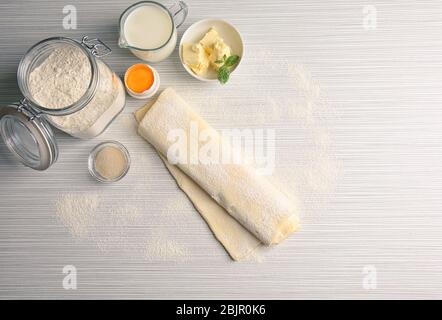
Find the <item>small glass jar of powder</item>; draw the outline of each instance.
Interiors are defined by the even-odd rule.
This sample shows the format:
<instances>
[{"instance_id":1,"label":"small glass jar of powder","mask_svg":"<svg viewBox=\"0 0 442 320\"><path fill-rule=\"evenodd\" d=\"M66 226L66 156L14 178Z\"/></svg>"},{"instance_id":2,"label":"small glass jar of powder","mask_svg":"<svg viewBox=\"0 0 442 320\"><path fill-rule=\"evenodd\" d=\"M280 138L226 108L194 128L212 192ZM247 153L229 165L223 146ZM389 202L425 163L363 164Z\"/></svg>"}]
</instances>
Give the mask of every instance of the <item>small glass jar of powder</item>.
<instances>
[{"instance_id":1,"label":"small glass jar of powder","mask_svg":"<svg viewBox=\"0 0 442 320\"><path fill-rule=\"evenodd\" d=\"M101 182L115 182L120 180L128 173L130 166L130 158L129 153L125 147L120 143L116 141L105 141L105 142L98 144L91 152L89 156L88 165L89 171L94 178Z\"/></svg>"}]
</instances>

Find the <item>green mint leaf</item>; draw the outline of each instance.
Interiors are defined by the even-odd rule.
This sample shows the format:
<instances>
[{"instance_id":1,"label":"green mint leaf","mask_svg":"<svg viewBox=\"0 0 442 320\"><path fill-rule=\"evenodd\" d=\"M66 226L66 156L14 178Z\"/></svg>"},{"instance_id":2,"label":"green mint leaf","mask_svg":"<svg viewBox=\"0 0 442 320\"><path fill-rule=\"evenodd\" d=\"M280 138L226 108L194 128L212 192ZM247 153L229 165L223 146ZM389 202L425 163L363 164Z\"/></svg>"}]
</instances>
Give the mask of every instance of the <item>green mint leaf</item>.
<instances>
[{"instance_id":1,"label":"green mint leaf","mask_svg":"<svg viewBox=\"0 0 442 320\"><path fill-rule=\"evenodd\" d=\"M219 59L213 62L217 63L215 64L220 64L224 62L223 60Z\"/></svg>"},{"instance_id":2,"label":"green mint leaf","mask_svg":"<svg viewBox=\"0 0 442 320\"><path fill-rule=\"evenodd\" d=\"M238 55L233 55L231 56L226 59L225 64L227 67L231 67L238 63L238 62L240 58Z\"/></svg>"},{"instance_id":3,"label":"green mint leaf","mask_svg":"<svg viewBox=\"0 0 442 320\"><path fill-rule=\"evenodd\" d=\"M218 79L221 84L225 84L229 79L229 75L230 73L227 67L226 66L222 66L218 71Z\"/></svg>"}]
</instances>

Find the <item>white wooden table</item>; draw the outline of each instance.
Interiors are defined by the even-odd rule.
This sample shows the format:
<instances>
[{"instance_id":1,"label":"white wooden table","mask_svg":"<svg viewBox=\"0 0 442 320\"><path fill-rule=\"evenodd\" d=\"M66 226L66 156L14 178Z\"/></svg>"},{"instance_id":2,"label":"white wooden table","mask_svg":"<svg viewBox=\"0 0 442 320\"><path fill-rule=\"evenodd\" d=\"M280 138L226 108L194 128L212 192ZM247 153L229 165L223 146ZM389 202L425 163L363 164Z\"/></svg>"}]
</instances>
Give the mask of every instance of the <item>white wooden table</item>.
<instances>
[{"instance_id":1,"label":"white wooden table","mask_svg":"<svg viewBox=\"0 0 442 320\"><path fill-rule=\"evenodd\" d=\"M292 61L303 64L321 85L338 116L330 124L333 134L332 144L341 167L336 189L329 202L314 214L303 214L303 229L284 243L265 254L262 262L233 263L212 236L208 228L177 187L151 148L135 134L130 114L143 103L129 98L123 116L101 137L88 141L79 141L57 132L61 155L58 162L47 172L35 172L16 163L1 142L0 147L0 298L260 298L283 299L314 298L442 298L442 57L442 1L393 1L381 2L360 1L268 0L262 1L188 0L190 13L179 34L194 22L211 16L226 19L236 25L245 39L247 54L267 49L275 53L275 62ZM137 59L116 45L118 16L133 1L24 1L2 0L0 4L0 101L7 104L20 98L15 74L18 63L26 49L39 40L57 35L79 38L85 34L98 37L111 46L114 52L106 60L120 76ZM109 224L101 226L123 242L103 251L94 239L75 237L56 217L54 203L63 193L99 193L108 209L117 203L135 206L142 215L141 225L122 225L116 234ZM231 84L222 89L205 86L190 77L181 67L176 50L171 58L157 65L163 88L171 86L194 102L201 102L208 96L226 99L226 105L248 108L250 60L246 57ZM128 147L133 159L132 169L127 177L118 184L107 186L98 185L88 175L86 164L88 152L96 143L109 139L119 140ZM144 241L152 241L160 236L172 239L190 254L184 259L172 261L145 257L130 251ZM297 142L296 128L281 119L266 124L276 129L278 144L285 154L276 156L296 162L297 150L291 146ZM233 115L238 114L238 122L246 118L240 109L230 110L223 118L214 104L197 104L198 111L217 127L229 126ZM78 11L78 29L63 30L63 7L72 4ZM78 284L76 290L65 290L62 283L66 264L76 266ZM275 95L280 94L280 75L274 73L267 80ZM377 15L376 28L372 28L374 9Z\"/></svg>"}]
</instances>

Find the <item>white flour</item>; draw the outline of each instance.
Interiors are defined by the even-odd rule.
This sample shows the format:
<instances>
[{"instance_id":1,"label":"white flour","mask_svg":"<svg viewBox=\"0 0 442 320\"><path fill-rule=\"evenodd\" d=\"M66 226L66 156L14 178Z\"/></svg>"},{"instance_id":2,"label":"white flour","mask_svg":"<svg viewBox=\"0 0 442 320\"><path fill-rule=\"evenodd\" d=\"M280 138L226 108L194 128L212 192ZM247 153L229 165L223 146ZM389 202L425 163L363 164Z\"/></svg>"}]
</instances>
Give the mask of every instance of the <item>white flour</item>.
<instances>
[{"instance_id":1,"label":"white flour","mask_svg":"<svg viewBox=\"0 0 442 320\"><path fill-rule=\"evenodd\" d=\"M41 64L30 73L28 85L32 98L42 106L51 109L60 109L75 103L86 93L92 74L91 67L87 56L79 48L72 46L64 46L54 50Z\"/></svg>"},{"instance_id":2,"label":"white flour","mask_svg":"<svg viewBox=\"0 0 442 320\"><path fill-rule=\"evenodd\" d=\"M90 233L95 221L94 217L99 205L99 197L95 194L83 194L79 195L75 194L64 194L57 200L55 205L57 216L62 223L67 227L73 236L78 237L82 237L86 236Z\"/></svg>"},{"instance_id":3,"label":"white flour","mask_svg":"<svg viewBox=\"0 0 442 320\"><path fill-rule=\"evenodd\" d=\"M146 259L154 257L159 260L166 261L177 260L184 261L189 259L189 251L176 241L163 236L158 236L152 243L147 243L145 247L144 256Z\"/></svg>"},{"instance_id":4,"label":"white flour","mask_svg":"<svg viewBox=\"0 0 442 320\"><path fill-rule=\"evenodd\" d=\"M113 204L111 199L104 194L90 193L67 193L61 195L55 202L55 212L58 220L66 227L73 237L79 240L86 240L95 244L102 253L119 253L131 258L138 258L149 261L187 261L191 255L187 249L158 227L153 230L145 230L152 226L146 225L146 219L149 219L149 213L143 205L143 209L128 203L117 203ZM147 220L154 226L155 222Z\"/></svg>"},{"instance_id":5,"label":"white flour","mask_svg":"<svg viewBox=\"0 0 442 320\"><path fill-rule=\"evenodd\" d=\"M68 45L55 49L43 63L31 72L29 80L29 89L32 96L41 106L52 109L59 109L75 103L84 95L88 87L91 77L91 67L86 55L78 48ZM79 135L97 122L107 109L109 109L119 94L124 89L120 88L118 80L114 76L111 70L101 61L97 60L99 79L96 92L91 101L82 109L72 114L61 116L49 116L51 122L64 131L73 135Z\"/></svg>"}]
</instances>

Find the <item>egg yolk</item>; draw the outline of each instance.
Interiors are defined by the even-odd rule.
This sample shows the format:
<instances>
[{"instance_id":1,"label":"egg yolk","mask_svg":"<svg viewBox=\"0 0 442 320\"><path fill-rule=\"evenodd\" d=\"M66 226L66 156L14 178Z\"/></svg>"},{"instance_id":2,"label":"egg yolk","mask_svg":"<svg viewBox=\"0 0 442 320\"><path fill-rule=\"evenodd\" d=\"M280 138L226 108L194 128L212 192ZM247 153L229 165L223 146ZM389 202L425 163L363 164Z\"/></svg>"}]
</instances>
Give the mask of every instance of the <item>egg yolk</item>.
<instances>
[{"instance_id":1,"label":"egg yolk","mask_svg":"<svg viewBox=\"0 0 442 320\"><path fill-rule=\"evenodd\" d=\"M154 80L154 75L152 69L147 66L143 64L136 64L131 67L128 72L126 79L126 84L133 92L138 93L142 93L151 88L153 84Z\"/></svg>"}]
</instances>

